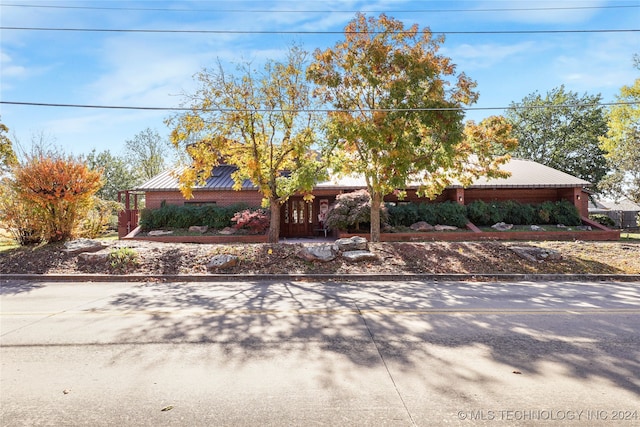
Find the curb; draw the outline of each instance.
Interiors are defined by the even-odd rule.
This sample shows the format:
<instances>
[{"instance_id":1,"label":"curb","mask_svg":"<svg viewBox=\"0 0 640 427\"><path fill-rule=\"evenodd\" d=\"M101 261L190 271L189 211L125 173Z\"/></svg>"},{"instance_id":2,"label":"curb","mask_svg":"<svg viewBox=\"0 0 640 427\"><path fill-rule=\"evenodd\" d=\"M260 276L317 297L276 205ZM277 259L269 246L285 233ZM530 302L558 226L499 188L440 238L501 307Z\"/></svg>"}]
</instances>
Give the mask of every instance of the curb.
<instances>
[{"instance_id":1,"label":"curb","mask_svg":"<svg viewBox=\"0 0 640 427\"><path fill-rule=\"evenodd\" d=\"M408 281L473 281L482 282L503 281L507 282L524 281L577 281L600 282L606 281L621 282L640 282L640 274L506 274L353 274L347 275L339 274L237 274L167 275L122 275L86 274L82 275L62 274L0 274L0 281L31 281L40 282L44 281L65 282L204 282L270 281L349 281L389 281L393 282Z\"/></svg>"}]
</instances>

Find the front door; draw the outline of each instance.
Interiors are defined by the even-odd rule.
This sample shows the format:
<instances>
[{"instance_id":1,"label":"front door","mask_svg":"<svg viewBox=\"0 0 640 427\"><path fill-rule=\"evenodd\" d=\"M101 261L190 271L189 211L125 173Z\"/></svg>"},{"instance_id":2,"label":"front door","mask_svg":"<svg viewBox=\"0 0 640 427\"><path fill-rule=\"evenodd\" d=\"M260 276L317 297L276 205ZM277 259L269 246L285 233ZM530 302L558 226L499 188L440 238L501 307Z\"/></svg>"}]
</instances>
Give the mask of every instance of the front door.
<instances>
[{"instance_id":1,"label":"front door","mask_svg":"<svg viewBox=\"0 0 640 427\"><path fill-rule=\"evenodd\" d=\"M313 202L307 202L298 196L297 198L290 198L283 206L281 213L281 237L300 237L311 236L313 233Z\"/></svg>"}]
</instances>

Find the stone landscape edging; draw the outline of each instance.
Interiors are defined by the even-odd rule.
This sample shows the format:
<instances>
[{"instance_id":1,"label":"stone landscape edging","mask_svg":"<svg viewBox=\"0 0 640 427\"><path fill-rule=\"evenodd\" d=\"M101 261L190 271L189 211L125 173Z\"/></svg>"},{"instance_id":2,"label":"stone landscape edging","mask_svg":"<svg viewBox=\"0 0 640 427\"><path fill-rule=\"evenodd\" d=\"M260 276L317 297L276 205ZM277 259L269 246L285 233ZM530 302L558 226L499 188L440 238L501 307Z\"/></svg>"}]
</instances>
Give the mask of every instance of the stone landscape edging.
<instances>
[{"instance_id":1,"label":"stone landscape edging","mask_svg":"<svg viewBox=\"0 0 640 427\"><path fill-rule=\"evenodd\" d=\"M512 282L519 281L578 281L599 282L603 281L626 282L640 282L640 274L549 274L521 273L477 274L468 273L446 274L414 273L398 274L301 274L209 274L187 275L121 275L99 274L0 274L0 281L32 281L41 282L45 281L60 282L152 282L156 281L173 282L226 282L249 281L412 281L475 281L479 282L498 281Z\"/></svg>"}]
</instances>

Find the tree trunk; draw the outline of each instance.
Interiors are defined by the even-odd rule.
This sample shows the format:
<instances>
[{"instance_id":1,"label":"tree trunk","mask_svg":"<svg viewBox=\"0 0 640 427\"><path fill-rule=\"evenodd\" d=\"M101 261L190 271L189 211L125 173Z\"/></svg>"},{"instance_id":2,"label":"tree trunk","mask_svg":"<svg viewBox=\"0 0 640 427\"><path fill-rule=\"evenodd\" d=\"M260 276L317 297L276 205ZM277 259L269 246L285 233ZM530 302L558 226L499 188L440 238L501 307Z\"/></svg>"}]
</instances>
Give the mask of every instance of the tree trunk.
<instances>
[{"instance_id":1,"label":"tree trunk","mask_svg":"<svg viewBox=\"0 0 640 427\"><path fill-rule=\"evenodd\" d=\"M270 211L270 223L268 233L268 243L278 243L279 239L280 229L280 204L277 199L269 199Z\"/></svg>"},{"instance_id":2,"label":"tree trunk","mask_svg":"<svg viewBox=\"0 0 640 427\"><path fill-rule=\"evenodd\" d=\"M370 240L372 242L380 242L380 210L382 199L381 195L377 192L373 191L371 193L371 212L370 219L371 217Z\"/></svg>"}]
</instances>

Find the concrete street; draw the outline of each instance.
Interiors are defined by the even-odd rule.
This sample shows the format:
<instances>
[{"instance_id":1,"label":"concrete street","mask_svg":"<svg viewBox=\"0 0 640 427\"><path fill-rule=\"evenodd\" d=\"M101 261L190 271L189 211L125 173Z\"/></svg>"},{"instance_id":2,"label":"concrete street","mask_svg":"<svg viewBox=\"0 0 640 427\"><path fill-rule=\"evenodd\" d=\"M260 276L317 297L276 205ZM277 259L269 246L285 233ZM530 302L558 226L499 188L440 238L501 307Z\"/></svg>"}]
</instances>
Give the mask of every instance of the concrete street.
<instances>
[{"instance_id":1,"label":"concrete street","mask_svg":"<svg viewBox=\"0 0 640 427\"><path fill-rule=\"evenodd\" d=\"M91 283L3 282L0 288L0 425L183 426L325 425L368 426L618 425L640 426L640 283L515 282L511 283L431 282L312 283L308 282L164 283Z\"/></svg>"}]
</instances>

